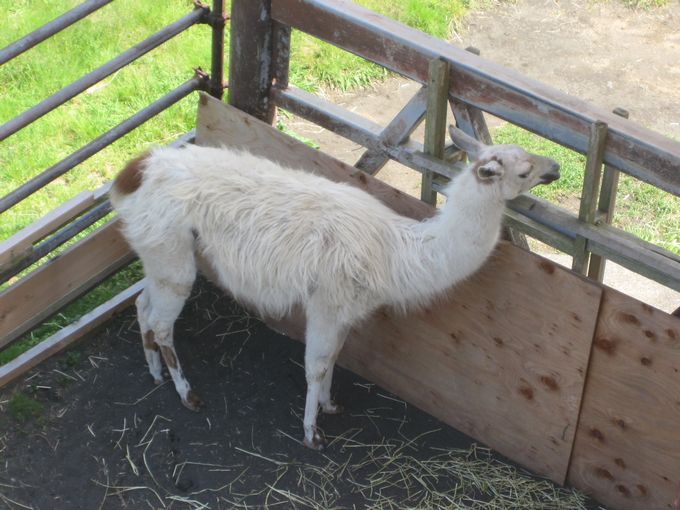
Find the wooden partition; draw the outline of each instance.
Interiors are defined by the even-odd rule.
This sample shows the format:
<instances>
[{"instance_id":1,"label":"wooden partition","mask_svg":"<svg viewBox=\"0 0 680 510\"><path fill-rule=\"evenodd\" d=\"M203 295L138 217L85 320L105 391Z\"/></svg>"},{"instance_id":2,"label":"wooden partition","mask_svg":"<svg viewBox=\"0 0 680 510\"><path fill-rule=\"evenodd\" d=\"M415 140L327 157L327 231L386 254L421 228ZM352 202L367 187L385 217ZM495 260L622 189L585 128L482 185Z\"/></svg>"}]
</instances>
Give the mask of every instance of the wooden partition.
<instances>
[{"instance_id":1,"label":"wooden partition","mask_svg":"<svg viewBox=\"0 0 680 510\"><path fill-rule=\"evenodd\" d=\"M605 288L596 331L582 407L581 417L568 478L570 483L600 497L614 509L657 510L671 509L680 482L680 319L650 307L612 289Z\"/></svg>"}]
</instances>

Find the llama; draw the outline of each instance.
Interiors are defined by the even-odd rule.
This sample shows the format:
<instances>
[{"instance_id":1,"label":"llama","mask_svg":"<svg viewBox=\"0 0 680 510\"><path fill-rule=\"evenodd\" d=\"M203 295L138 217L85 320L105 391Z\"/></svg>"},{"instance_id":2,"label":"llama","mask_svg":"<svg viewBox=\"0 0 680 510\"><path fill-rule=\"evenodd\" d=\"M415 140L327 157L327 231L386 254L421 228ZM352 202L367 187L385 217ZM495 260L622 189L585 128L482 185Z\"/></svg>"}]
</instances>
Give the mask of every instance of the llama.
<instances>
[{"instance_id":1,"label":"llama","mask_svg":"<svg viewBox=\"0 0 680 510\"><path fill-rule=\"evenodd\" d=\"M470 164L442 191L449 199L434 217L421 222L399 215L361 189L295 169L285 168L244 151L207 147L159 148L130 162L116 178L111 190L111 199L122 221L124 235L142 260L148 283L136 302L145 355L151 375L157 384L161 382L161 355L184 405L195 411L203 404L183 374L173 343L173 327L195 280L197 256L208 261L218 280L234 297L273 317L282 317L301 304L307 316L305 366L307 389L303 425L305 446L320 450L325 442L316 426L318 409L331 414L341 412L330 396L333 367L350 328L384 304L402 310L421 306L478 270L497 243L505 202L539 184L559 179L559 165L551 159L528 153L515 145L484 145L451 125L450 132L454 144L467 153Z\"/></svg>"}]
</instances>

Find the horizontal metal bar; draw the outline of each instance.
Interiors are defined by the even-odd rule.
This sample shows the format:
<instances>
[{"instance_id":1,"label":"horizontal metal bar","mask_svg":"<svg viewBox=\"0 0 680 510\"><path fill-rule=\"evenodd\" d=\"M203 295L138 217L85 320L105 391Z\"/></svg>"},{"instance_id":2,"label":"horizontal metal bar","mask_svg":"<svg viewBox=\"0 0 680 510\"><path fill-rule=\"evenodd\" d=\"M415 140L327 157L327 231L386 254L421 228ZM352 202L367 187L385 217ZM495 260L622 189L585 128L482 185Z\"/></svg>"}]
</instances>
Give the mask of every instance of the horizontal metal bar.
<instances>
[{"instance_id":1,"label":"horizontal metal bar","mask_svg":"<svg viewBox=\"0 0 680 510\"><path fill-rule=\"evenodd\" d=\"M207 75L197 75L140 111L61 161L43 172L4 197L0 201L0 213L5 211L77 165L81 163L104 148L125 135L137 127L194 91L200 89L205 89L207 82Z\"/></svg>"},{"instance_id":2,"label":"horizontal metal bar","mask_svg":"<svg viewBox=\"0 0 680 510\"><path fill-rule=\"evenodd\" d=\"M443 57L451 63L450 96L582 153L586 153L589 124L598 120L606 122L610 129L603 162L675 195L680 195L680 143L591 105L447 43L372 12L353 3L334 0L272 0L272 13L273 18L422 83L426 83L428 63L432 58Z\"/></svg>"},{"instance_id":3,"label":"horizontal metal bar","mask_svg":"<svg viewBox=\"0 0 680 510\"><path fill-rule=\"evenodd\" d=\"M38 245L31 248L26 255L18 260L10 267L0 273L0 284L4 283L12 277L30 266L92 225L111 212L111 205L109 201L105 200L71 223L65 228L61 230Z\"/></svg>"},{"instance_id":4,"label":"horizontal metal bar","mask_svg":"<svg viewBox=\"0 0 680 510\"><path fill-rule=\"evenodd\" d=\"M30 33L20 39L0 50L0 66L35 46L46 39L70 26L72 24L113 1L114 0L88 0Z\"/></svg>"},{"instance_id":5,"label":"horizontal metal bar","mask_svg":"<svg viewBox=\"0 0 680 510\"><path fill-rule=\"evenodd\" d=\"M195 10L141 42L122 53L110 61L57 92L13 119L0 126L0 142L56 108L103 79L180 33L192 25L201 21L209 10L206 6Z\"/></svg>"}]
</instances>

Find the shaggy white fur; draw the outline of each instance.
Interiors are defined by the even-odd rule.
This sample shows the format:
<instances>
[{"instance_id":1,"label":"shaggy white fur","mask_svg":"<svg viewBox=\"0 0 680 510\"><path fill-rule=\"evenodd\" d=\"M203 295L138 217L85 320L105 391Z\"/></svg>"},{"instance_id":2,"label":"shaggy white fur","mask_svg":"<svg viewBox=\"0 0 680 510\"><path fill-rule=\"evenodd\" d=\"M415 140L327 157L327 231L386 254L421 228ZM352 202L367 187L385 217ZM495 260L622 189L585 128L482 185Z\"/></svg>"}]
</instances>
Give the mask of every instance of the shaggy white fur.
<instances>
[{"instance_id":1,"label":"shaggy white fur","mask_svg":"<svg viewBox=\"0 0 680 510\"><path fill-rule=\"evenodd\" d=\"M380 306L388 305L402 309L422 305L478 269L497 243L505 202L541 182L549 182L559 177L559 166L553 160L528 153L516 146L485 146L451 126L453 142L468 153L470 165L446 187L447 202L433 218L420 222L399 215L364 191L305 172L285 167L243 151L192 146L180 149L157 149L124 170L113 185L110 197L124 224L124 234L143 262L148 285L136 302L150 372L158 383L161 379L161 353L184 405L195 410L201 402L191 390L174 352L172 327L190 291L196 272L195 254L198 250L211 264L220 281L235 296L271 316L283 316L298 304L305 308L307 320L305 366L308 387L304 419L305 445L320 449L324 441L316 429L317 409L332 413L339 410L330 397L333 366L350 327ZM130 178L138 183L130 188Z\"/></svg>"}]
</instances>

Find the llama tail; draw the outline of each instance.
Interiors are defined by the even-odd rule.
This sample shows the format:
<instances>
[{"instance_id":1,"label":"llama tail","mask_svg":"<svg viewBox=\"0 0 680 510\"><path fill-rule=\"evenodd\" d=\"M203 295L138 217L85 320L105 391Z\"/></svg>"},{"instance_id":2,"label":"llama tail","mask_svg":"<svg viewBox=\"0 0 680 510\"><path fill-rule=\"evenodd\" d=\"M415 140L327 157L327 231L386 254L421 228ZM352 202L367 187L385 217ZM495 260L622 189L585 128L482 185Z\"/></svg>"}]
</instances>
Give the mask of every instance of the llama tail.
<instances>
[{"instance_id":1,"label":"llama tail","mask_svg":"<svg viewBox=\"0 0 680 510\"><path fill-rule=\"evenodd\" d=\"M143 173L147 163L150 153L146 152L128 162L121 172L116 176L110 189L109 194L112 204L116 207L125 196L133 194L142 184Z\"/></svg>"}]
</instances>

